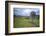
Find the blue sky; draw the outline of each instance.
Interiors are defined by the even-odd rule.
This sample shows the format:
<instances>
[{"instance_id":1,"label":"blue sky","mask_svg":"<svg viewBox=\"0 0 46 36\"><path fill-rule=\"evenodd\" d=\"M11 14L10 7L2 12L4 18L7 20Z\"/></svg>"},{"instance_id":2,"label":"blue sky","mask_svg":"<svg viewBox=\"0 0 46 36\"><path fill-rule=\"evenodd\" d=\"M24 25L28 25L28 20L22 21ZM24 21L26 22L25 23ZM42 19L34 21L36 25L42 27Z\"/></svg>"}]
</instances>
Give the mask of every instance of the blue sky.
<instances>
[{"instance_id":1,"label":"blue sky","mask_svg":"<svg viewBox=\"0 0 46 36\"><path fill-rule=\"evenodd\" d=\"M39 15L39 10L40 12L39 8L14 8L13 11L14 11L14 15L26 16L30 16L30 14L32 11L36 12L36 15Z\"/></svg>"}]
</instances>

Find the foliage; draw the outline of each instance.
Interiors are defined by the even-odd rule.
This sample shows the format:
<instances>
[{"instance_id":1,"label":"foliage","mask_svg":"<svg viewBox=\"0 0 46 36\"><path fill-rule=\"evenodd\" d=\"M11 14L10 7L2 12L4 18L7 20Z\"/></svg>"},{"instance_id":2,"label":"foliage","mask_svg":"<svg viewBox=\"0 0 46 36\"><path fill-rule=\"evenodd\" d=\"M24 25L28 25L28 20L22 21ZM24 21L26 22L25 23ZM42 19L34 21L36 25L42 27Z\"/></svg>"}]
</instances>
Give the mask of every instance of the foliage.
<instances>
[{"instance_id":1,"label":"foliage","mask_svg":"<svg viewBox=\"0 0 46 36\"><path fill-rule=\"evenodd\" d=\"M33 20L35 18L36 14L33 10L30 14L30 15L32 18Z\"/></svg>"}]
</instances>

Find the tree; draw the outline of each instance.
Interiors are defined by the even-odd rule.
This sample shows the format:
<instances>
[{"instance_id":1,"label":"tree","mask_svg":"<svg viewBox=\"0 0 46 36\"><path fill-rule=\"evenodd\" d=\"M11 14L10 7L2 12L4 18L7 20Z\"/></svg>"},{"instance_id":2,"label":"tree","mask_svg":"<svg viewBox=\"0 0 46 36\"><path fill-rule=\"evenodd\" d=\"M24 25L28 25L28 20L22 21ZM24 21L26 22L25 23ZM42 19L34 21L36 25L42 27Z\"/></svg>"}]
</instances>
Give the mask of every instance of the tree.
<instances>
[{"instance_id":1,"label":"tree","mask_svg":"<svg viewBox=\"0 0 46 36\"><path fill-rule=\"evenodd\" d=\"M30 17L32 18L32 23L35 23L33 21L35 18L36 14L37 13L33 11L30 13Z\"/></svg>"}]
</instances>

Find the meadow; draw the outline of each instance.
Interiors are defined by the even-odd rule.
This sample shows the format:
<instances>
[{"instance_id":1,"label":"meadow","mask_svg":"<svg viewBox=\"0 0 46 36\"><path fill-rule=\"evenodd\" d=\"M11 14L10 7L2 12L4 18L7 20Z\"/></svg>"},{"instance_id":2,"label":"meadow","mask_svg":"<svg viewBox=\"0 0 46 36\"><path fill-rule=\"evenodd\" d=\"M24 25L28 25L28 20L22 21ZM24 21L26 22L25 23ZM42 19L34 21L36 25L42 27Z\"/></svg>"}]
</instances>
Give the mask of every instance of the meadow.
<instances>
[{"instance_id":1,"label":"meadow","mask_svg":"<svg viewBox=\"0 0 46 36\"><path fill-rule=\"evenodd\" d=\"M32 18L22 17L14 17L14 28L19 28L30 27L39 27L39 19L36 19L38 18L33 19L33 23L32 20Z\"/></svg>"}]
</instances>

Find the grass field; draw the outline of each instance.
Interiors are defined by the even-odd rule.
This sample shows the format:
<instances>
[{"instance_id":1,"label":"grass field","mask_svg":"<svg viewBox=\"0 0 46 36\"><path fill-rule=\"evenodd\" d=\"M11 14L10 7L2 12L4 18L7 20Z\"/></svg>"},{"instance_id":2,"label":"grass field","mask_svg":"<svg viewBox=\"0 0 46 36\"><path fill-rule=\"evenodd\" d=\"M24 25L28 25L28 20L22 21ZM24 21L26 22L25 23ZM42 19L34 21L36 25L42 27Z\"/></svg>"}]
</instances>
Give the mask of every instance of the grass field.
<instances>
[{"instance_id":1,"label":"grass field","mask_svg":"<svg viewBox=\"0 0 46 36\"><path fill-rule=\"evenodd\" d=\"M14 28L18 28L27 27L39 27L39 19L34 19L32 23L32 19L31 18L21 17L14 17Z\"/></svg>"}]
</instances>

